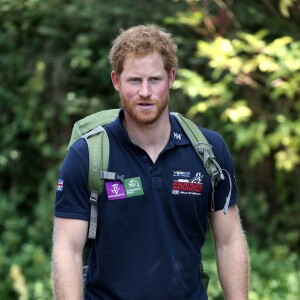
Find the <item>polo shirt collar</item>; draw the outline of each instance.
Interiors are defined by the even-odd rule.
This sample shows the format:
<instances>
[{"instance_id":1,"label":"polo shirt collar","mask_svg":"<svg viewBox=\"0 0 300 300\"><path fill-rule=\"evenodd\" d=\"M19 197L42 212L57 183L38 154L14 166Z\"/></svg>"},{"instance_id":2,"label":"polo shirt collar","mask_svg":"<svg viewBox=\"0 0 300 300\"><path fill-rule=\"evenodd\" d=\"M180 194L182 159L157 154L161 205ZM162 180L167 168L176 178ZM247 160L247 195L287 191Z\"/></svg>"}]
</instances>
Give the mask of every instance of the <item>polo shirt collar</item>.
<instances>
[{"instance_id":1,"label":"polo shirt collar","mask_svg":"<svg viewBox=\"0 0 300 300\"><path fill-rule=\"evenodd\" d=\"M184 131L181 126L176 119L172 114L169 114L170 121L171 125L171 133L168 144L169 146L173 145L178 146L182 145L186 145L190 143ZM118 118L117 117L115 121L113 121L112 126L115 133L119 138L125 142L127 142L132 143L123 124L124 112L123 108L122 110L121 108Z\"/></svg>"},{"instance_id":2,"label":"polo shirt collar","mask_svg":"<svg viewBox=\"0 0 300 300\"><path fill-rule=\"evenodd\" d=\"M176 117L171 114L170 113L171 130L171 134L169 142L171 142L175 145L181 146L182 145L186 145L190 143L188 138L184 132L184 131L181 126L178 122L176 118Z\"/></svg>"}]
</instances>

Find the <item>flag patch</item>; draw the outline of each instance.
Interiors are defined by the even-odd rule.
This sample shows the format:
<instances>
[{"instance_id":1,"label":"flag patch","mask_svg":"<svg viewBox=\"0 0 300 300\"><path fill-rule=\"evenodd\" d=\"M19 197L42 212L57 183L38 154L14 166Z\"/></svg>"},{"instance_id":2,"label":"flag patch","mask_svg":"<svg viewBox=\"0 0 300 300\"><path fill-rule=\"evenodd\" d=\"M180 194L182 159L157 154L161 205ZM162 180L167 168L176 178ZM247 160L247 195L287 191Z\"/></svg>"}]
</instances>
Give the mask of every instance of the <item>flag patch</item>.
<instances>
[{"instance_id":1,"label":"flag patch","mask_svg":"<svg viewBox=\"0 0 300 300\"><path fill-rule=\"evenodd\" d=\"M57 184L57 188L56 191L61 191L59 192L63 191L63 179L59 179Z\"/></svg>"}]
</instances>

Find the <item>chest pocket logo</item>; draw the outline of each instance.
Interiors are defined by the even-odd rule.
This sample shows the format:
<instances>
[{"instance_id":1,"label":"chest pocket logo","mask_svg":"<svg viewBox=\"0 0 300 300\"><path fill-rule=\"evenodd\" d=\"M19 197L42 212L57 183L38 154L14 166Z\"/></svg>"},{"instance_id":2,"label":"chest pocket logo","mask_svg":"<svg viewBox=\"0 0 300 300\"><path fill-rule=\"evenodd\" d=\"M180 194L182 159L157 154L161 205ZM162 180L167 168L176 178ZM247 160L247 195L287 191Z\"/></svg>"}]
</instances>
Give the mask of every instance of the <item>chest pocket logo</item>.
<instances>
[{"instance_id":1,"label":"chest pocket logo","mask_svg":"<svg viewBox=\"0 0 300 300\"><path fill-rule=\"evenodd\" d=\"M136 177L134 178L125 179L124 181L124 184L126 192L127 198L136 196L143 195L144 193L141 180L140 177Z\"/></svg>"},{"instance_id":2,"label":"chest pocket logo","mask_svg":"<svg viewBox=\"0 0 300 300\"><path fill-rule=\"evenodd\" d=\"M145 194L144 193L141 180L140 177L137 177L133 178L125 179L123 183L119 181L109 181L105 183L106 190L107 192L108 200L118 200L132 197L137 196Z\"/></svg>"},{"instance_id":3,"label":"chest pocket logo","mask_svg":"<svg viewBox=\"0 0 300 300\"><path fill-rule=\"evenodd\" d=\"M203 185L202 181L203 175L200 173L196 173L196 176L191 179L190 180L185 177L183 178L176 178L176 180L173 180L172 187L172 194L175 195L201 195L202 189L203 191ZM182 172L182 174L186 174L188 172ZM179 172L176 173L177 177L178 177Z\"/></svg>"}]
</instances>

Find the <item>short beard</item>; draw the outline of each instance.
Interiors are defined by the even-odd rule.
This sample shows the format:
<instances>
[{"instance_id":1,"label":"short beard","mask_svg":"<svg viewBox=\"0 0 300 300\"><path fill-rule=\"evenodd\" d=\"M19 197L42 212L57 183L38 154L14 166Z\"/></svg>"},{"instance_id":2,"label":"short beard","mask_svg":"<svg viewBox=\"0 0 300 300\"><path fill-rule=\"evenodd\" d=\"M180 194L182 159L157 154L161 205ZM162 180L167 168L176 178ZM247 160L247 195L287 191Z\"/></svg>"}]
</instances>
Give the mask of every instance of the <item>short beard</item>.
<instances>
[{"instance_id":1,"label":"short beard","mask_svg":"<svg viewBox=\"0 0 300 300\"><path fill-rule=\"evenodd\" d=\"M136 99L126 99L122 93L120 93L120 97L122 106L123 107L125 112L137 123L143 125L149 125L154 123L159 119L161 115L168 105L168 101L169 99L167 97L160 101L159 102L151 99L146 100L150 103L155 103L155 110L147 111L148 110L143 111L139 110L136 107L136 103L139 101Z\"/></svg>"}]
</instances>

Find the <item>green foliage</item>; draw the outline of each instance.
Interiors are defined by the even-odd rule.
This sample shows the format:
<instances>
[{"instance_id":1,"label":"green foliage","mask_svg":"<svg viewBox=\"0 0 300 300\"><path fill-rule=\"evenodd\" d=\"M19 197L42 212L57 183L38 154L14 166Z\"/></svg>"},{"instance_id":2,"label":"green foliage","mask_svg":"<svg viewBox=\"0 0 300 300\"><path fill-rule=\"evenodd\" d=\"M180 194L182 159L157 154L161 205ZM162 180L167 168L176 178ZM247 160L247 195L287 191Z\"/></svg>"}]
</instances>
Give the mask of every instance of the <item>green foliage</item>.
<instances>
[{"instance_id":1,"label":"green foliage","mask_svg":"<svg viewBox=\"0 0 300 300\"><path fill-rule=\"evenodd\" d=\"M249 300L279 300L283 299L294 300L298 299L300 291L300 272L299 253L289 251L288 247L284 245L276 245L270 248L263 249L257 246L257 237L248 235L248 241L250 248L251 270L251 283L249 296ZM208 291L209 299L220 300L224 299L217 275L217 271L213 244L210 232L207 236L207 241L204 248L203 254L205 271L210 275L210 281ZM230 270L228 270L228 276L230 276Z\"/></svg>"},{"instance_id":2,"label":"green foliage","mask_svg":"<svg viewBox=\"0 0 300 300\"><path fill-rule=\"evenodd\" d=\"M219 37L211 42L202 41L198 43L198 56L209 58L209 65L213 70L211 77L216 83L205 89L213 91L206 96L212 105L207 105L206 109L210 109L213 105L212 97L216 98L218 108L222 105L223 109L220 117L226 122L235 136L238 150L243 146L258 145L250 153L250 164L254 165L262 160L273 151L277 168L286 171L291 171L300 166L300 124L298 118L300 110L298 101L300 77L300 64L297 59L300 54L300 43L287 36L276 39L269 44L263 39L267 32L262 31L254 34L239 33L237 38L232 40ZM199 110L198 103L195 107L191 107L191 113L195 114ZM195 85L189 80L187 84L191 90ZM205 90L198 93L205 98ZM228 82L236 84L229 87ZM217 89L216 95L211 93ZM249 91L253 90L253 94L249 95ZM256 94L256 100L251 96ZM233 90L227 93L226 90ZM204 81L202 85L207 85Z\"/></svg>"},{"instance_id":3,"label":"green foliage","mask_svg":"<svg viewBox=\"0 0 300 300\"><path fill-rule=\"evenodd\" d=\"M296 4L297 0L280 0L279 3L279 7L280 11L284 17L290 17L290 14L289 9L293 7Z\"/></svg>"}]
</instances>

